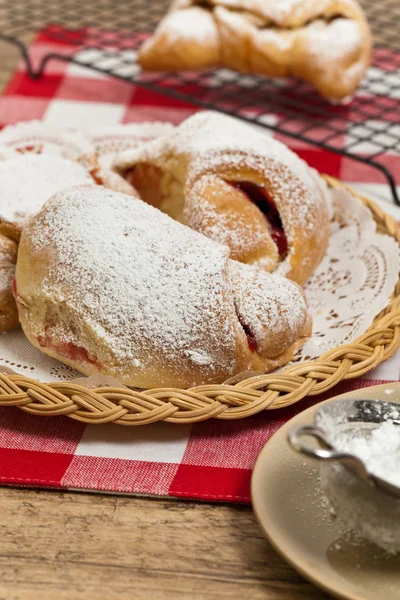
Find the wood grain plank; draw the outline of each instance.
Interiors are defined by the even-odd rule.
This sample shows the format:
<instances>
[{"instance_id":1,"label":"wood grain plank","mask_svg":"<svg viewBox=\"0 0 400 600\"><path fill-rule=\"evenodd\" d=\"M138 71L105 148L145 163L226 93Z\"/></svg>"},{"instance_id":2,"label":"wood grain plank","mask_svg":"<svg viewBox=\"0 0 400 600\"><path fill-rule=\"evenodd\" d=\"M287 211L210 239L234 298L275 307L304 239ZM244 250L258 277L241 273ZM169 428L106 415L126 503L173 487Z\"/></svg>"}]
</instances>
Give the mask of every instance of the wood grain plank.
<instances>
[{"instance_id":1,"label":"wood grain plank","mask_svg":"<svg viewBox=\"0 0 400 600\"><path fill-rule=\"evenodd\" d=\"M42 600L46 599L77 600L88 598L95 600L112 599L170 599L191 598L198 600L213 598L237 598L246 596L251 599L286 600L321 600L327 596L307 583L280 559L264 538L249 507L205 504L190 502L40 491L3 488L0 493L0 600Z\"/></svg>"}]
</instances>

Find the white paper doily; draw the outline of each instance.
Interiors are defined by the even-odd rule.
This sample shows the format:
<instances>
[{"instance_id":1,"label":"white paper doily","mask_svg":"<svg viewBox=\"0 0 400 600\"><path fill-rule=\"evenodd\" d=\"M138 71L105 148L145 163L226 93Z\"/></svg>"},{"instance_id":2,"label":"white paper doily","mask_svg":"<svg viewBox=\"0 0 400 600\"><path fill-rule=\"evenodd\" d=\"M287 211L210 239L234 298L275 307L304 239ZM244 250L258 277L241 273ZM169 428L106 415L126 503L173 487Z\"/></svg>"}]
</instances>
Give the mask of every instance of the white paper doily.
<instances>
[{"instance_id":1,"label":"white paper doily","mask_svg":"<svg viewBox=\"0 0 400 600\"><path fill-rule=\"evenodd\" d=\"M350 194L342 190L330 190L334 214L329 249L323 261L306 286L306 294L314 325L313 334L296 356L296 361L310 360L339 345L352 342L368 328L375 317L388 303L398 278L400 262L398 245L392 237L378 233L371 212ZM45 148L46 152L72 156L75 151L75 159L80 159L79 152L92 148L98 155L103 168L108 168L116 153L149 139L170 133L172 125L160 123L135 124L92 130L84 134L73 132L60 132L41 123L27 123L4 129L0 134L0 161L2 157L1 148L7 147L12 152L30 141L43 142L44 133L54 131ZM18 331L0 335L0 364L10 368L14 371L47 382L73 379L80 376L75 370L47 357L31 346L20 329ZM33 126L36 137L28 133ZM7 159L7 151L2 159Z\"/></svg>"},{"instance_id":2,"label":"white paper doily","mask_svg":"<svg viewBox=\"0 0 400 600\"><path fill-rule=\"evenodd\" d=\"M322 262L307 284L305 290L310 312L313 318L313 334L299 352L296 359L303 361L317 358L327 351L340 345L352 342L368 329L376 315L386 307L396 284L400 268L400 260L399 247L394 238L376 232L376 224L369 209L365 207L349 193L342 190L330 190L334 214L329 248Z\"/></svg>"}]
</instances>

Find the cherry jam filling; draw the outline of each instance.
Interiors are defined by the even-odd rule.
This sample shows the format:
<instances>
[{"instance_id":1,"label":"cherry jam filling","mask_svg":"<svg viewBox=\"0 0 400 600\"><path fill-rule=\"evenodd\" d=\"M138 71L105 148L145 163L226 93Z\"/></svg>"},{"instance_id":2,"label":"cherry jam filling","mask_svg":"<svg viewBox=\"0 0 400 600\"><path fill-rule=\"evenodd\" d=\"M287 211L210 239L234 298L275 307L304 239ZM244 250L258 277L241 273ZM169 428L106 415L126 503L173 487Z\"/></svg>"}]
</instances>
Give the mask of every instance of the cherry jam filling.
<instances>
[{"instance_id":1,"label":"cherry jam filling","mask_svg":"<svg viewBox=\"0 0 400 600\"><path fill-rule=\"evenodd\" d=\"M90 355L87 349L81 346L79 346L71 342L66 342L54 343L48 333L43 334L45 335L39 335L37 339L41 347L46 347L54 351L61 356L78 363L86 362L95 365L99 368L103 368L101 364L97 359L97 355Z\"/></svg>"},{"instance_id":2,"label":"cherry jam filling","mask_svg":"<svg viewBox=\"0 0 400 600\"><path fill-rule=\"evenodd\" d=\"M271 236L278 249L280 259L282 260L286 257L288 250L288 242L279 213L276 206L275 202L266 189L248 181L228 181L227 183L243 192L253 204L255 204L264 215L269 225Z\"/></svg>"},{"instance_id":3,"label":"cherry jam filling","mask_svg":"<svg viewBox=\"0 0 400 600\"><path fill-rule=\"evenodd\" d=\"M93 180L97 185L103 185L104 183L103 179L101 176L99 169L96 166L89 171L89 173Z\"/></svg>"},{"instance_id":4,"label":"cherry jam filling","mask_svg":"<svg viewBox=\"0 0 400 600\"><path fill-rule=\"evenodd\" d=\"M12 283L12 289L13 295L16 300L17 297L17 288L16 279L14 276Z\"/></svg>"},{"instance_id":5,"label":"cherry jam filling","mask_svg":"<svg viewBox=\"0 0 400 600\"><path fill-rule=\"evenodd\" d=\"M249 348L251 352L256 352L257 350L257 343L254 335L249 327L246 323L244 323L239 313L237 311L237 316L240 323L246 335Z\"/></svg>"}]
</instances>

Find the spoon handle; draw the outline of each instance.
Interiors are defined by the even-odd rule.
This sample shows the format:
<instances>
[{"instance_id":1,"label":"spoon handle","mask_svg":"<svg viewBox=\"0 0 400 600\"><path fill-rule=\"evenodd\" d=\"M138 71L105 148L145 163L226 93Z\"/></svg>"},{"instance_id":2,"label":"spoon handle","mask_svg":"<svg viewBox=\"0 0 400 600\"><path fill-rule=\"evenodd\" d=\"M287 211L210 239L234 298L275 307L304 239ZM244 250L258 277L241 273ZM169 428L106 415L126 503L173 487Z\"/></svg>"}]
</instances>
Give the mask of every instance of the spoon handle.
<instances>
[{"instance_id":1,"label":"spoon handle","mask_svg":"<svg viewBox=\"0 0 400 600\"><path fill-rule=\"evenodd\" d=\"M296 426L290 430L287 438L289 443L294 450L308 457L320 460L331 461L336 461L340 463L350 470L359 477L365 480L369 480L369 474L363 462L357 457L351 454L340 452L335 450L328 441L324 433L320 428L313 425L307 425L305 426ZM315 439L324 447L313 447L303 439L306 437Z\"/></svg>"}]
</instances>

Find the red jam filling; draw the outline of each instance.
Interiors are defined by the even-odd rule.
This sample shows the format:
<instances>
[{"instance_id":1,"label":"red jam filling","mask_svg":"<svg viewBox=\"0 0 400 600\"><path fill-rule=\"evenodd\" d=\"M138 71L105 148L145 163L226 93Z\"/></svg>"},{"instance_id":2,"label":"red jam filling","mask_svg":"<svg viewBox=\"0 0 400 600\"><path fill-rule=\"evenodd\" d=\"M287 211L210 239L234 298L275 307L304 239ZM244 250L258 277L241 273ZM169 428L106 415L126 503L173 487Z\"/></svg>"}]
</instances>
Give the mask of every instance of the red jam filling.
<instances>
[{"instance_id":1,"label":"red jam filling","mask_svg":"<svg viewBox=\"0 0 400 600\"><path fill-rule=\"evenodd\" d=\"M81 363L86 362L97 366L98 368L102 368L101 364L97 359L97 355L90 355L86 348L77 345L71 342L60 343L56 344L52 342L50 337L47 333L45 335L41 335L37 338L41 347L46 347L60 355L74 362Z\"/></svg>"},{"instance_id":2,"label":"red jam filling","mask_svg":"<svg viewBox=\"0 0 400 600\"><path fill-rule=\"evenodd\" d=\"M12 289L13 295L16 300L17 297L17 288L16 279L14 276L12 283Z\"/></svg>"},{"instance_id":3,"label":"red jam filling","mask_svg":"<svg viewBox=\"0 0 400 600\"><path fill-rule=\"evenodd\" d=\"M102 178L98 168L96 167L89 171L89 173L93 180L97 185L103 185L104 183L103 178Z\"/></svg>"},{"instance_id":4,"label":"red jam filling","mask_svg":"<svg viewBox=\"0 0 400 600\"><path fill-rule=\"evenodd\" d=\"M254 335L249 327L246 323L244 323L239 313L237 311L237 316L242 327L247 337L247 340L249 348L251 352L256 352L257 350L257 343Z\"/></svg>"},{"instance_id":5,"label":"red jam filling","mask_svg":"<svg viewBox=\"0 0 400 600\"><path fill-rule=\"evenodd\" d=\"M278 211L275 202L266 189L248 181L228 181L230 185L238 189L246 195L250 201L256 205L264 215L269 225L271 236L275 243L278 249L279 255L282 261L286 257L288 250L288 243L285 231L284 231L281 219Z\"/></svg>"}]
</instances>

